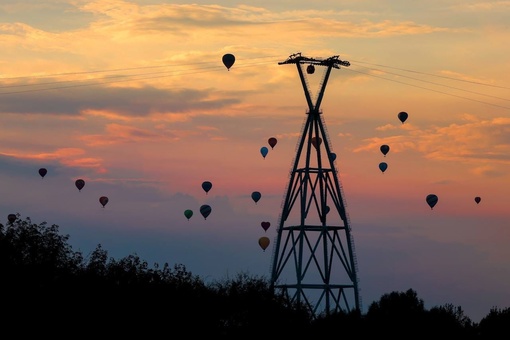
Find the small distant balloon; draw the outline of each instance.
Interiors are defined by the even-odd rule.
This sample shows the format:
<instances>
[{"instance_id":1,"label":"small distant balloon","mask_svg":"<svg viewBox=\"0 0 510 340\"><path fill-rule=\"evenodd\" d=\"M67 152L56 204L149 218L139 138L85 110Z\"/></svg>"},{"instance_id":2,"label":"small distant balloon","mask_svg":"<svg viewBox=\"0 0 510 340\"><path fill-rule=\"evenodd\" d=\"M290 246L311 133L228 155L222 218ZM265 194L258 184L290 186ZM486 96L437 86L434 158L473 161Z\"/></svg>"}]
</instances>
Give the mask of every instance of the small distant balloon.
<instances>
[{"instance_id":1,"label":"small distant balloon","mask_svg":"<svg viewBox=\"0 0 510 340\"><path fill-rule=\"evenodd\" d=\"M481 200L481 197L477 196L478 197L474 197L476 198L474 199L477 204L479 204Z\"/></svg>"},{"instance_id":2,"label":"small distant balloon","mask_svg":"<svg viewBox=\"0 0 510 340\"><path fill-rule=\"evenodd\" d=\"M271 146L272 150L277 143L277 139L275 137L270 137L268 140L268 144Z\"/></svg>"},{"instance_id":3,"label":"small distant balloon","mask_svg":"<svg viewBox=\"0 0 510 340\"><path fill-rule=\"evenodd\" d=\"M189 220L193 215L193 211L189 209L185 210L184 213L185 217Z\"/></svg>"},{"instance_id":4,"label":"small distant balloon","mask_svg":"<svg viewBox=\"0 0 510 340\"><path fill-rule=\"evenodd\" d=\"M383 154L385 157L388 152L389 152L390 148L389 146L384 144L385 145L381 145L380 148L380 150Z\"/></svg>"},{"instance_id":5,"label":"small distant balloon","mask_svg":"<svg viewBox=\"0 0 510 340\"><path fill-rule=\"evenodd\" d=\"M336 153L331 152L330 155L330 159L331 161L335 161L337 156Z\"/></svg>"},{"instance_id":6,"label":"small distant balloon","mask_svg":"<svg viewBox=\"0 0 510 340\"><path fill-rule=\"evenodd\" d=\"M398 114L398 118L402 123L402 124L406 121L408 117L408 113L406 112L399 112Z\"/></svg>"},{"instance_id":7,"label":"small distant balloon","mask_svg":"<svg viewBox=\"0 0 510 340\"><path fill-rule=\"evenodd\" d=\"M260 238L259 238L258 242L261 248L265 251L268 246L269 246L270 242L269 238L264 236Z\"/></svg>"},{"instance_id":8,"label":"small distant balloon","mask_svg":"<svg viewBox=\"0 0 510 340\"><path fill-rule=\"evenodd\" d=\"M379 168L382 173L384 173L387 169L388 168L388 164L386 162L382 162L380 163L379 164Z\"/></svg>"},{"instance_id":9,"label":"small distant balloon","mask_svg":"<svg viewBox=\"0 0 510 340\"><path fill-rule=\"evenodd\" d=\"M270 222L264 222L266 221L262 222L261 221L261 225L265 232L266 231L267 231L270 226Z\"/></svg>"},{"instance_id":10,"label":"small distant balloon","mask_svg":"<svg viewBox=\"0 0 510 340\"><path fill-rule=\"evenodd\" d=\"M203 190L207 193L206 194L210 191L212 187L212 183L209 181L204 181L201 186L202 186Z\"/></svg>"},{"instance_id":11,"label":"small distant balloon","mask_svg":"<svg viewBox=\"0 0 510 340\"><path fill-rule=\"evenodd\" d=\"M429 206L430 206L431 210L432 210L437 203L438 201L438 196L434 194L430 194L426 196L426 201Z\"/></svg>"},{"instance_id":12,"label":"small distant balloon","mask_svg":"<svg viewBox=\"0 0 510 340\"><path fill-rule=\"evenodd\" d=\"M261 193L257 191L253 191L255 192L252 192L251 197L256 204L260 199L261 197Z\"/></svg>"},{"instance_id":13,"label":"small distant balloon","mask_svg":"<svg viewBox=\"0 0 510 340\"><path fill-rule=\"evenodd\" d=\"M85 181L82 179L77 179L75 182L75 186L77 187L80 192L81 190L81 188L82 190L85 184Z\"/></svg>"},{"instance_id":14,"label":"small distant balloon","mask_svg":"<svg viewBox=\"0 0 510 340\"><path fill-rule=\"evenodd\" d=\"M205 204L200 207L200 212L204 218L205 220L209 216L212 210L212 209L209 205Z\"/></svg>"},{"instance_id":15,"label":"small distant balloon","mask_svg":"<svg viewBox=\"0 0 510 340\"><path fill-rule=\"evenodd\" d=\"M319 137L312 137L311 142L313 146L317 149L318 149L318 148L322 142L322 139Z\"/></svg>"},{"instance_id":16,"label":"small distant balloon","mask_svg":"<svg viewBox=\"0 0 510 340\"><path fill-rule=\"evenodd\" d=\"M9 214L8 217L8 221L11 223L15 222L16 218L17 218L16 214Z\"/></svg>"},{"instance_id":17,"label":"small distant balloon","mask_svg":"<svg viewBox=\"0 0 510 340\"><path fill-rule=\"evenodd\" d=\"M233 54L227 53L228 54L224 54L222 58L223 63L227 69L228 70L232 67L235 62L235 57Z\"/></svg>"},{"instance_id":18,"label":"small distant balloon","mask_svg":"<svg viewBox=\"0 0 510 340\"><path fill-rule=\"evenodd\" d=\"M266 155L267 157L268 151L269 151L267 147L263 146L265 147L261 147L260 152L262 155L265 160Z\"/></svg>"},{"instance_id":19,"label":"small distant balloon","mask_svg":"<svg viewBox=\"0 0 510 340\"><path fill-rule=\"evenodd\" d=\"M47 173L47 169L45 168L40 168L38 171L41 177L44 178Z\"/></svg>"},{"instance_id":20,"label":"small distant balloon","mask_svg":"<svg viewBox=\"0 0 510 340\"><path fill-rule=\"evenodd\" d=\"M101 196L99 199L99 201L103 208L105 207L105 206L108 202L109 201L108 197L105 196Z\"/></svg>"}]
</instances>

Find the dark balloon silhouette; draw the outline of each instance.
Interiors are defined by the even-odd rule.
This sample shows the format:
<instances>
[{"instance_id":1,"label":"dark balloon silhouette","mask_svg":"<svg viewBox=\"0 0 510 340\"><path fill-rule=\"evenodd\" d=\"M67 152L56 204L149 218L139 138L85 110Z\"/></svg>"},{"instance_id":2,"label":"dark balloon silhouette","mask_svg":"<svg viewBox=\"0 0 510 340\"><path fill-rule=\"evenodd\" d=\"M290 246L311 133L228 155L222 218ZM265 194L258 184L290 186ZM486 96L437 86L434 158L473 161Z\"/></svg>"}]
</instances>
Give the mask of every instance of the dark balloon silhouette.
<instances>
[{"instance_id":1,"label":"dark balloon silhouette","mask_svg":"<svg viewBox=\"0 0 510 340\"><path fill-rule=\"evenodd\" d=\"M262 155L265 160L266 155L267 157L268 151L269 151L267 147L263 146L265 147L261 147L260 152Z\"/></svg>"},{"instance_id":2,"label":"dark balloon silhouette","mask_svg":"<svg viewBox=\"0 0 510 340\"><path fill-rule=\"evenodd\" d=\"M319 137L312 137L311 142L314 147L318 150L318 149L322 142L322 139Z\"/></svg>"},{"instance_id":3,"label":"dark balloon silhouette","mask_svg":"<svg viewBox=\"0 0 510 340\"><path fill-rule=\"evenodd\" d=\"M479 196L475 197L475 199L474 199L477 204L479 204L481 200L481 197L477 197Z\"/></svg>"},{"instance_id":4,"label":"dark balloon silhouette","mask_svg":"<svg viewBox=\"0 0 510 340\"><path fill-rule=\"evenodd\" d=\"M429 206L430 206L431 210L432 210L437 203L438 201L438 196L434 194L430 194L426 196L426 201Z\"/></svg>"},{"instance_id":5,"label":"dark balloon silhouette","mask_svg":"<svg viewBox=\"0 0 510 340\"><path fill-rule=\"evenodd\" d=\"M272 150L277 143L277 139L274 137L270 137L268 140L268 143L270 146Z\"/></svg>"},{"instance_id":6,"label":"dark balloon silhouette","mask_svg":"<svg viewBox=\"0 0 510 340\"><path fill-rule=\"evenodd\" d=\"M402 124L406 121L408 117L408 113L406 112L399 112L398 114L398 118L402 123Z\"/></svg>"},{"instance_id":7,"label":"dark balloon silhouette","mask_svg":"<svg viewBox=\"0 0 510 340\"><path fill-rule=\"evenodd\" d=\"M40 176L43 178L44 178L47 173L47 169L45 168L40 168L38 171Z\"/></svg>"},{"instance_id":8,"label":"dark balloon silhouette","mask_svg":"<svg viewBox=\"0 0 510 340\"><path fill-rule=\"evenodd\" d=\"M105 206L109 201L108 197L104 196L101 196L99 199L99 201L103 208L105 207Z\"/></svg>"},{"instance_id":9,"label":"dark balloon silhouette","mask_svg":"<svg viewBox=\"0 0 510 340\"><path fill-rule=\"evenodd\" d=\"M258 242L261 248L265 251L268 246L269 246L270 242L269 238L264 236L260 238L259 238Z\"/></svg>"},{"instance_id":10,"label":"dark balloon silhouette","mask_svg":"<svg viewBox=\"0 0 510 340\"><path fill-rule=\"evenodd\" d=\"M204 218L205 220L209 216L212 210L212 209L209 205L205 204L200 207L200 212Z\"/></svg>"},{"instance_id":11,"label":"dark balloon silhouette","mask_svg":"<svg viewBox=\"0 0 510 340\"><path fill-rule=\"evenodd\" d=\"M261 197L261 193L257 191L254 191L251 195L251 197L256 204L260 199Z\"/></svg>"},{"instance_id":12,"label":"dark balloon silhouette","mask_svg":"<svg viewBox=\"0 0 510 340\"><path fill-rule=\"evenodd\" d=\"M270 226L270 222L261 222L261 225L265 232L266 231L267 231Z\"/></svg>"},{"instance_id":13,"label":"dark balloon silhouette","mask_svg":"<svg viewBox=\"0 0 510 340\"><path fill-rule=\"evenodd\" d=\"M75 182L75 186L77 187L80 192L81 190L81 188L82 190L85 184L85 181L82 179L77 179Z\"/></svg>"},{"instance_id":14,"label":"dark balloon silhouette","mask_svg":"<svg viewBox=\"0 0 510 340\"><path fill-rule=\"evenodd\" d=\"M330 159L331 161L335 161L337 156L336 153L331 152L330 155Z\"/></svg>"},{"instance_id":15,"label":"dark balloon silhouette","mask_svg":"<svg viewBox=\"0 0 510 340\"><path fill-rule=\"evenodd\" d=\"M189 209L185 210L184 213L185 217L189 220L193 215L193 211Z\"/></svg>"},{"instance_id":16,"label":"dark balloon silhouette","mask_svg":"<svg viewBox=\"0 0 510 340\"><path fill-rule=\"evenodd\" d=\"M206 194L210 191L212 187L212 183L209 181L204 181L201 186L202 186L203 190L207 193Z\"/></svg>"},{"instance_id":17,"label":"dark balloon silhouette","mask_svg":"<svg viewBox=\"0 0 510 340\"><path fill-rule=\"evenodd\" d=\"M380 147L380 151L382 152L384 156L386 156L390 149L391 148L387 145L381 145Z\"/></svg>"},{"instance_id":18,"label":"dark balloon silhouette","mask_svg":"<svg viewBox=\"0 0 510 340\"><path fill-rule=\"evenodd\" d=\"M8 217L8 221L11 223L15 222L17 217L16 214L9 214Z\"/></svg>"},{"instance_id":19,"label":"dark balloon silhouette","mask_svg":"<svg viewBox=\"0 0 510 340\"><path fill-rule=\"evenodd\" d=\"M386 162L382 162L380 163L379 164L379 168L382 173L384 173L387 169L388 168L388 164Z\"/></svg>"},{"instance_id":20,"label":"dark balloon silhouette","mask_svg":"<svg viewBox=\"0 0 510 340\"><path fill-rule=\"evenodd\" d=\"M222 58L223 63L227 69L228 70L232 67L235 62L235 56L232 54L227 53L229 54L224 54Z\"/></svg>"},{"instance_id":21,"label":"dark balloon silhouette","mask_svg":"<svg viewBox=\"0 0 510 340\"><path fill-rule=\"evenodd\" d=\"M311 65L308 65L306 69L308 75L309 74L313 74L315 72L315 68L314 65L310 64Z\"/></svg>"}]
</instances>

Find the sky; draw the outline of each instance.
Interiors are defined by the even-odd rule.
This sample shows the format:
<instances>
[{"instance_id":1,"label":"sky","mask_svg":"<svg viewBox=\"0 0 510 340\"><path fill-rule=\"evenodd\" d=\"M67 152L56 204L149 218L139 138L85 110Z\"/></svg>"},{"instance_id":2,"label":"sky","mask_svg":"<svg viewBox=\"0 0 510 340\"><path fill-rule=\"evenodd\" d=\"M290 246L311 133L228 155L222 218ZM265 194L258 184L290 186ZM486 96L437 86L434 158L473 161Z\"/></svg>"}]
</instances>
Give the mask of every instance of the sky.
<instances>
[{"instance_id":1,"label":"sky","mask_svg":"<svg viewBox=\"0 0 510 340\"><path fill-rule=\"evenodd\" d=\"M75 250L87 256L100 244L115 260L135 253L150 264L184 264L188 271L207 280L222 280L242 273L269 278L276 227L299 137L308 107L295 65L279 65L295 52L314 59L337 56L351 65L332 70L321 105L342 187L355 246L363 311L386 293L414 289L428 308L449 303L460 307L476 323L493 309L510 307L510 170L510 46L510 1L248 1L212 1L176 2L148 0L3 0L0 5L0 181L0 216L14 213L38 223L56 224ZM317 71L309 80L310 92L316 94L323 74ZM273 136L278 142L264 158L259 151ZM424 199L429 194L437 194L439 201L432 210ZM229 70L221 59L228 52L237 58ZM212 206L211 214L205 219L198 210L204 204ZM266 235L272 242L264 252L257 241ZM207 194L200 185L209 180L213 186ZM250 196L256 190L263 195L256 204ZM396 116L403 111L409 114L404 124ZM391 150L384 156L378 148L385 143ZM83 179L86 185L78 191L74 180ZM110 198L104 208L99 201L101 195ZM377 165L382 161L389 165L383 173ZM183 212L188 209L195 211L188 221ZM37 172L42 166L48 170L43 178ZM271 222L265 231L260 222Z\"/></svg>"}]
</instances>

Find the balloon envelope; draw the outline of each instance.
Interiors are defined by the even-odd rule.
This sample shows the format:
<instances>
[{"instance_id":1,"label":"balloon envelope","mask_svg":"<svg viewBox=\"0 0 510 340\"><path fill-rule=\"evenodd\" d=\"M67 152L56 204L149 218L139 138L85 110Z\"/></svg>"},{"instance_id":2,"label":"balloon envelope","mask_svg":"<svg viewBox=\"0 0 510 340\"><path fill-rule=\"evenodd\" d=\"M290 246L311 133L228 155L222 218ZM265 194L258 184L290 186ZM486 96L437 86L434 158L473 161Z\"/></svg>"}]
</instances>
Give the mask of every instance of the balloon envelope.
<instances>
[{"instance_id":1,"label":"balloon envelope","mask_svg":"<svg viewBox=\"0 0 510 340\"><path fill-rule=\"evenodd\" d=\"M316 149L318 149L318 148L322 142L322 139L319 137L312 137L311 142Z\"/></svg>"},{"instance_id":2,"label":"balloon envelope","mask_svg":"<svg viewBox=\"0 0 510 340\"><path fill-rule=\"evenodd\" d=\"M200 212L204 218L205 219L209 216L212 210L212 209L209 205L205 204L200 207Z\"/></svg>"},{"instance_id":3,"label":"balloon envelope","mask_svg":"<svg viewBox=\"0 0 510 340\"><path fill-rule=\"evenodd\" d=\"M265 249L269 246L270 242L269 238L264 236L260 238L259 238L258 242L261 248L265 251Z\"/></svg>"},{"instance_id":4,"label":"balloon envelope","mask_svg":"<svg viewBox=\"0 0 510 340\"><path fill-rule=\"evenodd\" d=\"M263 146L265 147L261 147L260 152L262 155L264 159L268 153L268 151L269 151L267 147Z\"/></svg>"},{"instance_id":5,"label":"balloon envelope","mask_svg":"<svg viewBox=\"0 0 510 340\"><path fill-rule=\"evenodd\" d=\"M429 205L431 209L437 204L438 200L438 196L434 194L430 194L426 196L426 201L428 205Z\"/></svg>"},{"instance_id":6,"label":"balloon envelope","mask_svg":"<svg viewBox=\"0 0 510 340\"><path fill-rule=\"evenodd\" d=\"M382 162L380 163L379 164L379 169L382 170L380 171L384 173L386 170L388 166L386 162Z\"/></svg>"},{"instance_id":7,"label":"balloon envelope","mask_svg":"<svg viewBox=\"0 0 510 340\"><path fill-rule=\"evenodd\" d=\"M251 195L251 197L256 204L260 199L261 197L261 193L257 191L254 191Z\"/></svg>"},{"instance_id":8,"label":"balloon envelope","mask_svg":"<svg viewBox=\"0 0 510 340\"><path fill-rule=\"evenodd\" d=\"M330 157L331 161L335 161L337 156L336 153L330 153Z\"/></svg>"},{"instance_id":9,"label":"balloon envelope","mask_svg":"<svg viewBox=\"0 0 510 340\"><path fill-rule=\"evenodd\" d=\"M106 204L107 204L109 200L108 197L104 196L101 196L99 199L100 204L104 207L102 208L104 208Z\"/></svg>"},{"instance_id":10,"label":"balloon envelope","mask_svg":"<svg viewBox=\"0 0 510 340\"><path fill-rule=\"evenodd\" d=\"M381 145L380 147L380 151L384 154L382 155L386 155L389 152L390 148L388 145Z\"/></svg>"},{"instance_id":11,"label":"balloon envelope","mask_svg":"<svg viewBox=\"0 0 510 340\"><path fill-rule=\"evenodd\" d=\"M82 179L77 179L75 182L75 186L77 187L80 192L81 190L84 186L85 185L85 181Z\"/></svg>"},{"instance_id":12,"label":"balloon envelope","mask_svg":"<svg viewBox=\"0 0 510 340\"><path fill-rule=\"evenodd\" d=\"M8 216L8 220L11 224L12 223L16 220L16 215L14 214L9 214Z\"/></svg>"},{"instance_id":13,"label":"balloon envelope","mask_svg":"<svg viewBox=\"0 0 510 340\"><path fill-rule=\"evenodd\" d=\"M185 210L184 213L185 217L189 220L193 215L193 211L189 209Z\"/></svg>"},{"instance_id":14,"label":"balloon envelope","mask_svg":"<svg viewBox=\"0 0 510 340\"><path fill-rule=\"evenodd\" d=\"M272 137L268 139L268 144L271 146L272 150L277 143L277 139L274 137Z\"/></svg>"},{"instance_id":15,"label":"balloon envelope","mask_svg":"<svg viewBox=\"0 0 510 340\"><path fill-rule=\"evenodd\" d=\"M206 193L207 194L210 190L212 187L212 183L209 181L205 181L202 183L202 187L203 189Z\"/></svg>"},{"instance_id":16,"label":"balloon envelope","mask_svg":"<svg viewBox=\"0 0 510 340\"><path fill-rule=\"evenodd\" d=\"M398 114L398 118L402 123L402 124L406 121L408 117L408 113L406 112L399 112Z\"/></svg>"},{"instance_id":17,"label":"balloon envelope","mask_svg":"<svg viewBox=\"0 0 510 340\"><path fill-rule=\"evenodd\" d=\"M477 197L479 196L475 197L475 201L477 204L480 203L481 199L481 197Z\"/></svg>"},{"instance_id":18,"label":"balloon envelope","mask_svg":"<svg viewBox=\"0 0 510 340\"><path fill-rule=\"evenodd\" d=\"M227 69L228 70L232 67L235 62L235 56L232 54L227 53L229 54L224 54L222 58L223 63Z\"/></svg>"},{"instance_id":19,"label":"balloon envelope","mask_svg":"<svg viewBox=\"0 0 510 340\"><path fill-rule=\"evenodd\" d=\"M47 169L45 168L40 168L38 171L40 175L40 176L44 178L47 173Z\"/></svg>"},{"instance_id":20,"label":"balloon envelope","mask_svg":"<svg viewBox=\"0 0 510 340\"><path fill-rule=\"evenodd\" d=\"M261 222L261 225L264 230L267 231L267 230L270 226L270 222Z\"/></svg>"}]
</instances>

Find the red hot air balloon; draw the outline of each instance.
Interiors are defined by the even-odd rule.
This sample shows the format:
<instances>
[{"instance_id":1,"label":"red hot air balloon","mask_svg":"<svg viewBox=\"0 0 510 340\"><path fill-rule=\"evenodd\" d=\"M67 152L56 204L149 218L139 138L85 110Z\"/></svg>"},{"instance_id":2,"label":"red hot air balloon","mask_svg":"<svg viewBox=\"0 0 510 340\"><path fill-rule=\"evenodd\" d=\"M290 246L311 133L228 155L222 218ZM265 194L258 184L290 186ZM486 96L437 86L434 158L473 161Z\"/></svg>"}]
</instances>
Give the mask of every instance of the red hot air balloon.
<instances>
[{"instance_id":1,"label":"red hot air balloon","mask_svg":"<svg viewBox=\"0 0 510 340\"><path fill-rule=\"evenodd\" d=\"M261 222L261 225L265 232L266 231L267 231L270 226L270 222Z\"/></svg>"},{"instance_id":2,"label":"red hot air balloon","mask_svg":"<svg viewBox=\"0 0 510 340\"><path fill-rule=\"evenodd\" d=\"M232 67L235 62L235 56L232 54L228 53L223 55L222 60L223 63L227 69L228 70Z\"/></svg>"},{"instance_id":3,"label":"red hot air balloon","mask_svg":"<svg viewBox=\"0 0 510 340\"><path fill-rule=\"evenodd\" d=\"M260 238L259 238L258 242L260 247L265 251L268 246L269 246L270 242L269 238L264 236Z\"/></svg>"},{"instance_id":4,"label":"red hot air balloon","mask_svg":"<svg viewBox=\"0 0 510 340\"><path fill-rule=\"evenodd\" d=\"M105 206L108 202L109 201L108 197L105 196L101 196L99 199L99 201L103 208L105 207Z\"/></svg>"},{"instance_id":5,"label":"red hot air balloon","mask_svg":"<svg viewBox=\"0 0 510 340\"><path fill-rule=\"evenodd\" d=\"M85 184L85 181L82 179L77 179L75 182L75 186L77 187L80 192L81 190L81 188L82 190Z\"/></svg>"},{"instance_id":6,"label":"red hot air balloon","mask_svg":"<svg viewBox=\"0 0 510 340\"><path fill-rule=\"evenodd\" d=\"M398 116L398 118L402 123L402 124L406 121L408 117L408 113L406 112L399 112L397 116Z\"/></svg>"},{"instance_id":7,"label":"red hot air balloon","mask_svg":"<svg viewBox=\"0 0 510 340\"><path fill-rule=\"evenodd\" d=\"M209 205L205 204L200 207L200 212L204 218L205 220L209 216L212 210L212 209Z\"/></svg>"},{"instance_id":8,"label":"red hot air balloon","mask_svg":"<svg viewBox=\"0 0 510 340\"><path fill-rule=\"evenodd\" d=\"M203 189L206 193L207 194L210 190L212 187L212 183L209 181L205 181L202 183L202 187Z\"/></svg>"},{"instance_id":9,"label":"red hot air balloon","mask_svg":"<svg viewBox=\"0 0 510 340\"><path fill-rule=\"evenodd\" d=\"M381 145L380 147L380 151L382 152L385 157L388 152L389 152L390 148L388 145Z\"/></svg>"},{"instance_id":10,"label":"red hot air balloon","mask_svg":"<svg viewBox=\"0 0 510 340\"><path fill-rule=\"evenodd\" d=\"M38 171L41 177L44 178L47 173L47 169L45 168L40 168Z\"/></svg>"},{"instance_id":11,"label":"red hot air balloon","mask_svg":"<svg viewBox=\"0 0 510 340\"><path fill-rule=\"evenodd\" d=\"M270 137L268 140L268 143L270 146L272 150L277 143L277 139L274 137Z\"/></svg>"},{"instance_id":12,"label":"red hot air balloon","mask_svg":"<svg viewBox=\"0 0 510 340\"><path fill-rule=\"evenodd\" d=\"M321 144L322 143L322 139L319 137L312 137L311 142L314 147L318 150L318 148Z\"/></svg>"},{"instance_id":13,"label":"red hot air balloon","mask_svg":"<svg viewBox=\"0 0 510 340\"><path fill-rule=\"evenodd\" d=\"M438 201L438 196L434 194L430 194L426 196L426 201L429 206L430 206L431 210L432 210L437 203Z\"/></svg>"},{"instance_id":14,"label":"red hot air balloon","mask_svg":"<svg viewBox=\"0 0 510 340\"><path fill-rule=\"evenodd\" d=\"M481 197L477 196L478 197L474 197L476 198L474 199L477 204L479 204L481 200Z\"/></svg>"}]
</instances>

